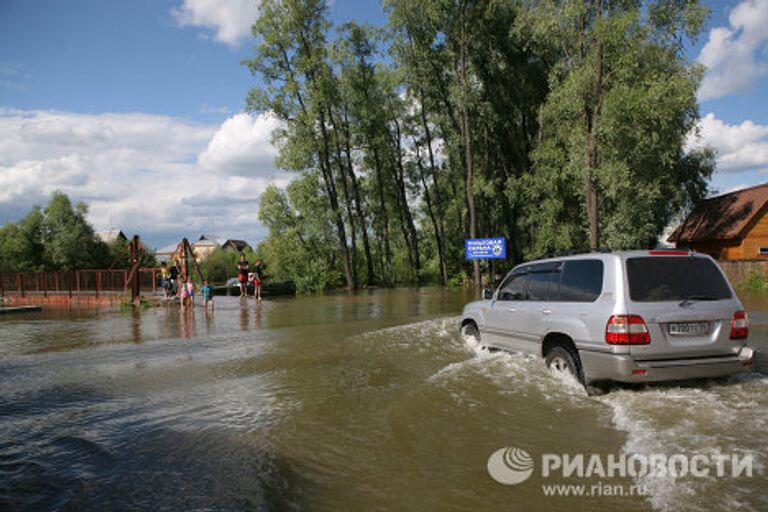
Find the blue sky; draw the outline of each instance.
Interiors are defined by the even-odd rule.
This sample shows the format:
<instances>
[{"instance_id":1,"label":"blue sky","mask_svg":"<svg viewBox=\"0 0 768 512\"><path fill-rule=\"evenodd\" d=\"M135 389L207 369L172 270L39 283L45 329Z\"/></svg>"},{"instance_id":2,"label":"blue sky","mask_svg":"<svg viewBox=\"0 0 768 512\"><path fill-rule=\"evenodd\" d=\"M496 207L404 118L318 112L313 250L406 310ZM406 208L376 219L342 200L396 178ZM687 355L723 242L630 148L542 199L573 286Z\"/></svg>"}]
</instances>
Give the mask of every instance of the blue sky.
<instances>
[{"instance_id":1,"label":"blue sky","mask_svg":"<svg viewBox=\"0 0 768 512\"><path fill-rule=\"evenodd\" d=\"M235 43L216 41L216 28L181 25L173 13L181 8L181 0L137 0L125 1L79 0L75 2L24 0L0 0L0 62L14 74L3 77L6 82L0 93L0 104L21 109L52 109L85 113L118 112L142 112L182 117L202 122L223 119L226 114L243 110L246 92L257 82L240 62L251 55L252 40L246 37L237 39ZM382 24L385 18L378 2L336 0L331 8L332 19L336 24L352 19L364 22Z\"/></svg>"},{"instance_id":2,"label":"blue sky","mask_svg":"<svg viewBox=\"0 0 768 512\"><path fill-rule=\"evenodd\" d=\"M155 247L173 242L183 235L193 237L204 231L254 241L265 234L256 217L259 194L268 183L285 184L291 176L275 169L268 134L275 125L269 117L243 114L245 96L256 81L240 63L252 51L248 28L258 3L248 0L187 0L77 1L0 0L0 223L18 219L35 203L42 203L53 190L60 189L91 204L91 220L98 229L117 227L144 235ZM719 150L720 168L711 185L720 192L765 181L768 168L768 0L751 0L742 2L709 2L713 15L699 41L690 48L690 58L702 60L711 66L701 91L702 139L691 144L709 143ZM382 25L385 19L379 1L335 0L330 9L333 23L351 20Z\"/></svg>"}]
</instances>

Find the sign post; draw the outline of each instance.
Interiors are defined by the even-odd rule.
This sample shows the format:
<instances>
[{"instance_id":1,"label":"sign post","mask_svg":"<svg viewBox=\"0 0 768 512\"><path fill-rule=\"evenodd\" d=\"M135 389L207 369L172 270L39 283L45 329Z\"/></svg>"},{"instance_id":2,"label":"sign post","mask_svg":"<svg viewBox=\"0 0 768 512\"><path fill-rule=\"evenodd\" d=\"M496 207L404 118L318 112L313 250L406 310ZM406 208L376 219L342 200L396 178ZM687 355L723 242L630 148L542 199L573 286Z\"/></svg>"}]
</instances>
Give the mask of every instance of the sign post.
<instances>
[{"instance_id":1,"label":"sign post","mask_svg":"<svg viewBox=\"0 0 768 512\"><path fill-rule=\"evenodd\" d=\"M465 239L465 258L468 260L490 260L489 271L489 285L493 282L495 270L495 259L506 259L507 242L505 237L498 237L496 238L485 238ZM480 289L476 293L481 294Z\"/></svg>"},{"instance_id":2,"label":"sign post","mask_svg":"<svg viewBox=\"0 0 768 512\"><path fill-rule=\"evenodd\" d=\"M505 259L507 245L505 237L487 238L465 239L465 258L468 260L483 259Z\"/></svg>"}]
</instances>

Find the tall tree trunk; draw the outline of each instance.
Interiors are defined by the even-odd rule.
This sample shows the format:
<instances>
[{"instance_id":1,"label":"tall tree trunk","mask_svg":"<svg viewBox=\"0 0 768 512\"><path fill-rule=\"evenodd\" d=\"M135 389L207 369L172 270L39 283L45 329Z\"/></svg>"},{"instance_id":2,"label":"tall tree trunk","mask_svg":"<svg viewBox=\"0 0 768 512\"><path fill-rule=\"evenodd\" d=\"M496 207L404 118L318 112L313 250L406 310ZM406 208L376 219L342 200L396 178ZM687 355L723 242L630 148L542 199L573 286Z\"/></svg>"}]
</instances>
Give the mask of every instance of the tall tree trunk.
<instances>
[{"instance_id":1,"label":"tall tree trunk","mask_svg":"<svg viewBox=\"0 0 768 512\"><path fill-rule=\"evenodd\" d=\"M414 275L414 281L418 284L420 280L420 257L418 247L418 235L413 217L409 207L405 184L405 172L403 164L403 156L400 123L399 119L393 115L393 120L396 132L395 133L396 166L394 175L395 175L402 216L406 238L406 242L409 253L409 259L413 265Z\"/></svg>"},{"instance_id":2,"label":"tall tree trunk","mask_svg":"<svg viewBox=\"0 0 768 512\"><path fill-rule=\"evenodd\" d=\"M352 199L350 195L347 172L347 165L345 164L339 140L339 136L340 132L334 117L332 110L329 105L327 109L330 122L333 130L335 150L339 169L339 177L345 202L345 207L350 226L351 260L353 288L357 289L359 285L357 258L357 249L356 234L355 217L352 210Z\"/></svg>"},{"instance_id":3,"label":"tall tree trunk","mask_svg":"<svg viewBox=\"0 0 768 512\"><path fill-rule=\"evenodd\" d=\"M445 269L445 262L443 250L444 245L431 195L429 191L429 185L427 182L418 144L416 144L416 161L419 172L420 180L424 189L424 196L427 208L427 212L433 226L441 271L441 275L443 284L447 284L447 273Z\"/></svg>"},{"instance_id":4,"label":"tall tree trunk","mask_svg":"<svg viewBox=\"0 0 768 512\"><path fill-rule=\"evenodd\" d=\"M364 212L360 189L354 170L350 145L351 136L346 108L345 107L344 112L343 124L345 132L345 149L347 158L349 178L351 182L353 197L355 204L355 208L359 221L366 265L366 282L368 286L376 285L376 281L368 234L367 224Z\"/></svg>"},{"instance_id":5,"label":"tall tree trunk","mask_svg":"<svg viewBox=\"0 0 768 512\"><path fill-rule=\"evenodd\" d=\"M374 158L374 168L376 187L376 192L381 219L379 219L380 229L379 235L376 239L379 249L378 253L381 261L381 275L385 282L390 282L390 273L392 266L392 256L389 232L389 219L384 190L384 172L377 142L377 130L381 130L380 123L376 119L372 125L370 120L365 120L363 131L368 147ZM364 96L366 108L371 108L372 104L370 96L370 84L373 79L373 69L369 66L361 54L359 61L363 83L362 91ZM371 277L369 282L373 283L375 279L372 269L372 259L368 257L368 272ZM383 253L381 247L383 241ZM376 223L372 222L373 227Z\"/></svg>"},{"instance_id":6,"label":"tall tree trunk","mask_svg":"<svg viewBox=\"0 0 768 512\"><path fill-rule=\"evenodd\" d=\"M381 235L383 239L384 251L384 267L381 273L386 276L385 280L390 283L391 276L387 274L392 270L392 256L389 231L389 217L385 198L384 185L384 171L378 148L375 145L373 138L371 143L373 147L372 151L374 158L374 164L376 177L377 193L381 218Z\"/></svg>"},{"instance_id":7,"label":"tall tree trunk","mask_svg":"<svg viewBox=\"0 0 768 512\"><path fill-rule=\"evenodd\" d=\"M332 168L330 164L330 149L329 136L327 132L325 116L321 111L318 119L322 136L323 146L321 153L321 169L324 179L337 232L345 277L346 287L349 291L354 288L354 283L351 270L349 249L347 245L346 232L342 215L339 206L335 183L333 176Z\"/></svg>"},{"instance_id":8,"label":"tall tree trunk","mask_svg":"<svg viewBox=\"0 0 768 512\"><path fill-rule=\"evenodd\" d=\"M320 112L319 120L323 142L322 148L317 148L318 158L331 210L333 214L339 242L339 248L341 253L347 289L353 289L353 282L350 270L349 250L347 246L345 229L338 202L332 170L330 163L330 150L327 131L323 114ZM288 73L292 81L295 81L295 74L291 66L287 51L283 49L281 53ZM301 94L297 89L295 93L303 114L308 116L308 109ZM315 81L314 73L308 72L306 76L307 81L311 83ZM313 137L313 146L317 143Z\"/></svg>"},{"instance_id":9,"label":"tall tree trunk","mask_svg":"<svg viewBox=\"0 0 768 512\"><path fill-rule=\"evenodd\" d=\"M465 96L462 100L460 111L461 123L461 131L463 142L465 161L465 190L468 213L468 222L469 238L477 238L477 224L473 186L473 165L471 120L466 96L469 91L467 72L467 66L466 5L462 1L462 13L460 42L460 78L463 91ZM472 262L473 272L473 280L476 296L480 297L482 288L479 261L475 258Z\"/></svg>"},{"instance_id":10,"label":"tall tree trunk","mask_svg":"<svg viewBox=\"0 0 768 512\"><path fill-rule=\"evenodd\" d=\"M599 201L597 185L595 179L599 164L599 153L596 136L597 125L601 110L603 81L604 49L602 36L598 31L596 45L596 59L595 81L593 86L592 97L586 99L584 108L585 128L585 156L586 170L584 183L585 205L589 226L590 249L595 252L600 248L599 218ZM592 4L595 10L596 26L602 15L602 0L593 0ZM584 54L583 41L585 27L582 22L582 43L581 56L583 61Z\"/></svg>"},{"instance_id":11,"label":"tall tree trunk","mask_svg":"<svg viewBox=\"0 0 768 512\"><path fill-rule=\"evenodd\" d=\"M440 193L440 188L438 183L437 174L432 145L432 137L424 105L424 96L423 91L419 88L420 101L421 105L420 112L422 125L425 133L427 150L429 159L430 169L435 199L435 206L436 212L433 221L435 224L435 232L438 251L440 270L443 284L448 284L448 275L445 254L445 247L444 224L441 208L442 203ZM427 186L425 181L424 185L426 194Z\"/></svg>"}]
</instances>

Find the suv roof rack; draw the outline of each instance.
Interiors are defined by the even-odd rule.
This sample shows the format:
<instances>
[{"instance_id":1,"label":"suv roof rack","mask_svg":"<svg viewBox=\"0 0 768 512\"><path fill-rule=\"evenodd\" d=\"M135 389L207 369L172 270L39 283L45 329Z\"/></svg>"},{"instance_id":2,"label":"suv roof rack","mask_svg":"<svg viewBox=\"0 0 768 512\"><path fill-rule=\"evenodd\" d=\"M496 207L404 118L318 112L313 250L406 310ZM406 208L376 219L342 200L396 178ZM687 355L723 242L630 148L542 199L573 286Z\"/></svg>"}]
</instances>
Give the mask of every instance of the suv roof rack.
<instances>
[{"instance_id":1,"label":"suv roof rack","mask_svg":"<svg viewBox=\"0 0 768 512\"><path fill-rule=\"evenodd\" d=\"M544 258L553 258L583 254L589 254L591 251L586 250L568 249L570 250L553 251L545 255ZM602 253L611 253L614 251L610 248L606 247L603 247L591 252Z\"/></svg>"}]
</instances>

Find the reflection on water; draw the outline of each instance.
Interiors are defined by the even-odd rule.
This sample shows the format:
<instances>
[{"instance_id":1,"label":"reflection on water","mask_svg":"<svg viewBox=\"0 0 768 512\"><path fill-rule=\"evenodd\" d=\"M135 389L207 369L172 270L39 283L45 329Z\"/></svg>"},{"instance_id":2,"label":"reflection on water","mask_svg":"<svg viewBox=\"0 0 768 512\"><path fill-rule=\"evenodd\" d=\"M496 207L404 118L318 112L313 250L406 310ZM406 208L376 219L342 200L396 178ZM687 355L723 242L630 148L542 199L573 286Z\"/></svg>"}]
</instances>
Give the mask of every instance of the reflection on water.
<instances>
[{"instance_id":1,"label":"reflection on water","mask_svg":"<svg viewBox=\"0 0 768 512\"><path fill-rule=\"evenodd\" d=\"M2 319L0 329L0 510L458 510L661 510L768 509L764 472L748 480L683 479L645 482L654 493L649 501L636 497L604 497L597 499L543 498L537 476L520 486L504 487L491 480L484 469L488 455L501 447L515 445L536 455L548 452L645 452L668 453L713 450L753 453L764 461L768 422L768 367L761 358L756 376L726 381L621 390L601 398L587 398L582 390L552 377L536 358L518 355L477 353L457 335L457 315L468 296L463 290L408 289L266 301L217 298L215 311L181 311L175 305L132 313L80 310L46 312L42 315ZM746 299L754 327L751 341L765 350L768 331L768 301Z\"/></svg>"}]
</instances>

